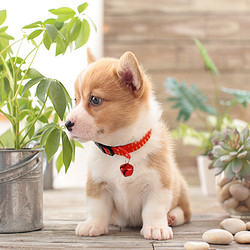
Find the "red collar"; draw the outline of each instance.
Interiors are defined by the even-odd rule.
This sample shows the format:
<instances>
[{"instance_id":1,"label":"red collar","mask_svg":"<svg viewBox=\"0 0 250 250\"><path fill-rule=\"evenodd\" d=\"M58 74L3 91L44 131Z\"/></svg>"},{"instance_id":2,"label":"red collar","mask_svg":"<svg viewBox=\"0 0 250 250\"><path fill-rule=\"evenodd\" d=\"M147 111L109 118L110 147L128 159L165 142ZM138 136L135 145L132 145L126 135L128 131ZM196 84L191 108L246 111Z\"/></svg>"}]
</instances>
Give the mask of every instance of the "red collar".
<instances>
[{"instance_id":1,"label":"red collar","mask_svg":"<svg viewBox=\"0 0 250 250\"><path fill-rule=\"evenodd\" d=\"M124 156L129 159L131 158L130 152L131 153L139 149L150 139L152 130L151 128L143 137L140 141L139 141L122 146L115 146L117 147L108 146L95 142L96 145L100 148L102 152L111 156L116 155L114 154Z\"/></svg>"}]
</instances>

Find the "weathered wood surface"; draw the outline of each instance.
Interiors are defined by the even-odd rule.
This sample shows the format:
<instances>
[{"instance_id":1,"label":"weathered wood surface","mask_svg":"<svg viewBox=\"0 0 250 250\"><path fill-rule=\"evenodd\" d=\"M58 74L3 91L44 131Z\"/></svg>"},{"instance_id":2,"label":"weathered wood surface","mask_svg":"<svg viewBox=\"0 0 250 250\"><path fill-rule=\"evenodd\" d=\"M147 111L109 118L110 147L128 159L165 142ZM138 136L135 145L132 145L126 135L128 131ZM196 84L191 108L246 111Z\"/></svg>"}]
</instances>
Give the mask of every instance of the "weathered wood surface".
<instances>
[{"instance_id":1,"label":"weathered wood surface","mask_svg":"<svg viewBox=\"0 0 250 250\"><path fill-rule=\"evenodd\" d=\"M214 13L221 12L241 12L245 13L250 11L250 4L248 0L237 0L237 5L234 0L181 0L159 0L155 1L147 0L138 0L134 1L118 0L106 0L105 3L105 10L110 14L117 14L121 15L126 14L136 14L148 12L167 13L192 13L210 12Z\"/></svg>"},{"instance_id":2,"label":"weathered wood surface","mask_svg":"<svg viewBox=\"0 0 250 250\"><path fill-rule=\"evenodd\" d=\"M191 194L193 215L191 223L174 228L174 239L166 241L156 241L143 239L139 232L140 228L129 228L121 229L114 226L110 226L109 231L109 235L91 238L92 237L79 237L75 236L74 230L78 222L86 218L86 208L85 204L84 191L79 189L55 190L45 191L44 196L44 229L34 232L14 234L0 234L0 249L21 249L25 250L30 249L105 249L150 249L154 250L159 249L184 249L184 243L187 241L202 241L201 236L206 230L219 227L219 222L227 216L217 203L215 197L206 197L202 196L198 188L191 188ZM211 245L211 249L224 249L233 250L237 249L241 250L249 249L249 245L240 245L234 242L227 246Z\"/></svg>"},{"instance_id":3,"label":"weathered wood surface","mask_svg":"<svg viewBox=\"0 0 250 250\"><path fill-rule=\"evenodd\" d=\"M104 55L119 58L125 51L129 50L135 53L139 61L148 71L154 83L158 100L163 103L164 116L173 130L179 123L175 120L177 116L177 111L170 108L172 104L166 101L167 95L164 90L163 83L166 77L174 77L181 81L185 81L189 85L195 83L209 98L213 97L213 84L204 68L199 52L194 43L193 38L199 38L216 64L220 72L219 81L222 86L250 90L250 34L249 30L250 24L250 2L246 0L235 1L231 0L157 0L153 1L147 0L135 0L131 1L123 0L104 0ZM179 144L180 149L177 155L177 160L181 168L195 166L195 157L190 157L187 150ZM250 122L250 111L238 106L231 112L232 118L239 118ZM194 115L188 123L199 129L202 125ZM230 97L222 92L221 96L227 100ZM210 98L209 103L213 102Z\"/></svg>"}]
</instances>

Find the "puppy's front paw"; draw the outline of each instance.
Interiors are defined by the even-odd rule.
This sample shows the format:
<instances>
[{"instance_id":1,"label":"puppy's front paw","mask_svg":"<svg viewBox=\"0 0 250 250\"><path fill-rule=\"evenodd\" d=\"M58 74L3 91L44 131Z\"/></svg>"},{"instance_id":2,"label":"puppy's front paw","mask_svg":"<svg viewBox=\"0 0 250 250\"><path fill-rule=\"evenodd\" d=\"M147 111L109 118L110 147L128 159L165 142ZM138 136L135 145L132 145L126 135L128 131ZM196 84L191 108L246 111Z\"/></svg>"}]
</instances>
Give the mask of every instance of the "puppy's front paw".
<instances>
[{"instance_id":1,"label":"puppy's front paw","mask_svg":"<svg viewBox=\"0 0 250 250\"><path fill-rule=\"evenodd\" d=\"M161 240L165 240L172 239L173 237L173 235L172 228L168 226L165 226L161 227L143 227L141 231L141 233L144 237L144 238L148 239Z\"/></svg>"},{"instance_id":2,"label":"puppy's front paw","mask_svg":"<svg viewBox=\"0 0 250 250\"><path fill-rule=\"evenodd\" d=\"M104 234L108 234L108 228L100 224L99 225L90 221L86 220L88 221L81 222L78 224L75 230L76 235L81 236L99 236Z\"/></svg>"}]
</instances>

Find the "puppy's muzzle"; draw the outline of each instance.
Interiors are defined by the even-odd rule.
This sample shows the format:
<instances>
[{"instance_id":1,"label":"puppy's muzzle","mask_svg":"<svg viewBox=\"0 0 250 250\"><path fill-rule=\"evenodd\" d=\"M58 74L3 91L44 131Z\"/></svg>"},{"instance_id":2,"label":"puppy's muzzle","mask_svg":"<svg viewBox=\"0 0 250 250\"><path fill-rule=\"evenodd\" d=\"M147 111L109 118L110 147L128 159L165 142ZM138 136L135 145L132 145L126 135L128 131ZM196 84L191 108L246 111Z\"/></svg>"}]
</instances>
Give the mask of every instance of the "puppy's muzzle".
<instances>
[{"instance_id":1,"label":"puppy's muzzle","mask_svg":"<svg viewBox=\"0 0 250 250\"><path fill-rule=\"evenodd\" d=\"M69 120L67 121L66 121L65 125L69 132L70 131L71 132L74 125L74 123Z\"/></svg>"}]
</instances>

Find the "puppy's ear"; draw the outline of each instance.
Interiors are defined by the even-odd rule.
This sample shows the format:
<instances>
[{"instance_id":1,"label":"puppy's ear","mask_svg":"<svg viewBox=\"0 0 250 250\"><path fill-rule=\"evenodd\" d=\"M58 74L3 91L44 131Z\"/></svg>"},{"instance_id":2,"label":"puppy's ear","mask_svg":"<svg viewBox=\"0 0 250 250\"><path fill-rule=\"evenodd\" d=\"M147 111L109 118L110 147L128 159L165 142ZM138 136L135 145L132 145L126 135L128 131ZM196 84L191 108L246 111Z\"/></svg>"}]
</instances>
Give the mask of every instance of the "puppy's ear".
<instances>
[{"instance_id":1,"label":"puppy's ear","mask_svg":"<svg viewBox=\"0 0 250 250\"><path fill-rule=\"evenodd\" d=\"M117 72L118 75L124 85L130 87L133 93L137 95L137 96L141 96L143 92L143 83L140 68L138 64L138 62L135 56L132 52L125 52L121 57L119 61Z\"/></svg>"},{"instance_id":2,"label":"puppy's ear","mask_svg":"<svg viewBox=\"0 0 250 250\"><path fill-rule=\"evenodd\" d=\"M90 49L91 48L87 48L87 60L88 64L90 64L96 61L96 58L93 53Z\"/></svg>"}]
</instances>

